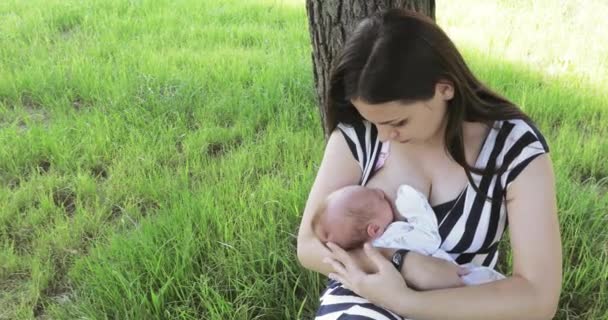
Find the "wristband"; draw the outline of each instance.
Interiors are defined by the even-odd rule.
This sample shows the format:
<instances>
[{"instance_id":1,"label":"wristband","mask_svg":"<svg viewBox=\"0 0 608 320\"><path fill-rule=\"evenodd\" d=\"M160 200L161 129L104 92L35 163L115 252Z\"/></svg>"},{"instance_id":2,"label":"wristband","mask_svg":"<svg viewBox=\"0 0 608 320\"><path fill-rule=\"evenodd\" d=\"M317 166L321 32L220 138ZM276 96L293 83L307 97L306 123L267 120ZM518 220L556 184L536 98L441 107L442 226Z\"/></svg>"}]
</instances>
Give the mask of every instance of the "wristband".
<instances>
[{"instance_id":1,"label":"wristband","mask_svg":"<svg viewBox=\"0 0 608 320\"><path fill-rule=\"evenodd\" d=\"M405 257L410 251L411 250L403 249L399 249L392 255L391 260L392 263L399 272L401 272L401 271Z\"/></svg>"}]
</instances>

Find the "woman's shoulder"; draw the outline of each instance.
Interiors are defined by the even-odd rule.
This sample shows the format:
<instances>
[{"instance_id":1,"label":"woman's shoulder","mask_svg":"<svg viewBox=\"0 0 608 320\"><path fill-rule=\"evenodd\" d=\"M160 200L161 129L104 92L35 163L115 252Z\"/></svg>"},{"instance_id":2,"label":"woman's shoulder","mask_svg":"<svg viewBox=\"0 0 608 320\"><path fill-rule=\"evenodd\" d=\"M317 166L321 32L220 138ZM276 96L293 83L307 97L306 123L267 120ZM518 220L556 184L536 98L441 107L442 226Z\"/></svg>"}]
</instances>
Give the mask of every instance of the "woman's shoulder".
<instances>
[{"instance_id":1,"label":"woman's shoulder","mask_svg":"<svg viewBox=\"0 0 608 320\"><path fill-rule=\"evenodd\" d=\"M354 142L360 143L358 142L365 143L365 141L357 141L366 135L373 134L376 130L375 126L370 122L366 120L363 120L351 123L339 122L337 125L337 129L344 133L348 139L353 140L357 140Z\"/></svg>"},{"instance_id":2,"label":"woman's shoulder","mask_svg":"<svg viewBox=\"0 0 608 320\"><path fill-rule=\"evenodd\" d=\"M500 147L504 151L508 151L514 148L518 149L527 148L535 148L549 153L549 148L544 136L538 129L535 124L523 119L508 119L494 122L493 130L495 133L493 137L495 141L495 147Z\"/></svg>"},{"instance_id":3,"label":"woman's shoulder","mask_svg":"<svg viewBox=\"0 0 608 320\"><path fill-rule=\"evenodd\" d=\"M363 120L355 123L338 123L337 128L343 135L351 150L355 158L359 158L364 150L369 150L373 146L377 144L378 135L377 134L377 130L373 124L368 121Z\"/></svg>"},{"instance_id":4,"label":"woman's shoulder","mask_svg":"<svg viewBox=\"0 0 608 320\"><path fill-rule=\"evenodd\" d=\"M360 184L365 184L374 172L373 169L381 153L382 144L378 138L378 133L376 128L371 122L364 120L353 123L338 123L337 128L342 134L354 158L358 163L363 173Z\"/></svg>"},{"instance_id":5,"label":"woman's shoulder","mask_svg":"<svg viewBox=\"0 0 608 320\"><path fill-rule=\"evenodd\" d=\"M549 152L549 148L544 137L534 124L526 120L520 119L509 119L495 122L493 129L490 135L492 139L486 152L485 164L493 166L495 168L502 168L504 173L501 176L503 180L503 185L508 186L528 165L532 160L541 155Z\"/></svg>"}]
</instances>

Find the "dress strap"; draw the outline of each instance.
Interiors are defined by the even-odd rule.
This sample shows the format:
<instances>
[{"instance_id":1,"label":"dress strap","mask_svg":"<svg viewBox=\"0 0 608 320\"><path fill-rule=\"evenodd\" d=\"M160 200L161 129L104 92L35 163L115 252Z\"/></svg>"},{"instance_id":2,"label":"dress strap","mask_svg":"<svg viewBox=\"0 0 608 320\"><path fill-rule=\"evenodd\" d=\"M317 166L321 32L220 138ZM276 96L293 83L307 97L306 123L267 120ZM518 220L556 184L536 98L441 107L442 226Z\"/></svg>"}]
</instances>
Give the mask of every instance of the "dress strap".
<instances>
[{"instance_id":1,"label":"dress strap","mask_svg":"<svg viewBox=\"0 0 608 320\"><path fill-rule=\"evenodd\" d=\"M354 158L358 163L362 171L362 175L359 184L364 186L373 175L375 171L374 169L380 156L383 145L378 138L378 133L376 127L367 121L364 121L353 124L353 125L341 123L338 124L338 128L342 133Z\"/></svg>"}]
</instances>

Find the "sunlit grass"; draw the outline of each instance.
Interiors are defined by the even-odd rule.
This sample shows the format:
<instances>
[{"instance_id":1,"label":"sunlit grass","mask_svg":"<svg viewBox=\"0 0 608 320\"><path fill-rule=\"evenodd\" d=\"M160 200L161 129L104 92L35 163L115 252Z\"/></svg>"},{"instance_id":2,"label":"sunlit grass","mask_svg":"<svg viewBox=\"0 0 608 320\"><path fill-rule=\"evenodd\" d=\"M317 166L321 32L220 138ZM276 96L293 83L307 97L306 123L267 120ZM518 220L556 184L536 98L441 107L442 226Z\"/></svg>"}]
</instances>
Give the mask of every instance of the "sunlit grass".
<instances>
[{"instance_id":1,"label":"sunlit grass","mask_svg":"<svg viewBox=\"0 0 608 320\"><path fill-rule=\"evenodd\" d=\"M608 77L608 63L605 58L608 54L608 48L603 41L607 24L605 15L608 10L608 3L604 1L589 1L581 2L545 0L522 2L505 0L497 1L483 1L465 0L463 1L446 1L438 4L437 13L438 20L454 40L460 44L492 57L498 57L502 60L517 62L545 75L575 75L589 86L596 89L606 89L605 81Z\"/></svg>"},{"instance_id":2,"label":"sunlit grass","mask_svg":"<svg viewBox=\"0 0 608 320\"><path fill-rule=\"evenodd\" d=\"M311 318L324 280L300 267L295 259L295 236L302 209L323 151L323 140L314 94L306 16L303 1L8 1L0 3L0 170L0 319L52 318L129 319L282 319ZM437 20L450 33L479 77L518 103L535 119L548 139L557 176L560 217L564 247L564 285L558 319L600 319L608 317L608 217L608 144L604 138L608 133L606 44L596 38L608 27L602 17L606 6L594 1L575 7L504 2L466 2L438 2ZM508 273L508 254L501 266Z\"/></svg>"}]
</instances>

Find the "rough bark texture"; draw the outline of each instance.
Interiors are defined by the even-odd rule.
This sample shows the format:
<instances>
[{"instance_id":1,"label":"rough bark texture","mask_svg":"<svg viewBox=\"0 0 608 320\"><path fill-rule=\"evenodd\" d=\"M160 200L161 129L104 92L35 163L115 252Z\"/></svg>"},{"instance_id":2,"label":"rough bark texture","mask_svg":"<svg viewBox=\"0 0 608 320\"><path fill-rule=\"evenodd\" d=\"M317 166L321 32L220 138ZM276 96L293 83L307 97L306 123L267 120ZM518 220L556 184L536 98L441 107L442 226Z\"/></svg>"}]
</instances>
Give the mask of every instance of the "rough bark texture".
<instances>
[{"instance_id":1,"label":"rough bark texture","mask_svg":"<svg viewBox=\"0 0 608 320\"><path fill-rule=\"evenodd\" d=\"M332 62L342 47L347 35L353 30L359 20L377 11L392 8L405 8L423 13L435 20L435 0L429 0L313 0L306 0L306 8L308 17L310 34L313 47L312 57L314 78L319 106L323 106ZM320 108L322 120L323 122L323 113Z\"/></svg>"}]
</instances>

